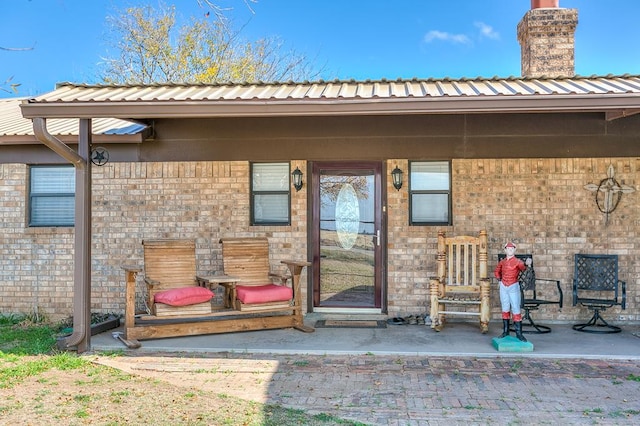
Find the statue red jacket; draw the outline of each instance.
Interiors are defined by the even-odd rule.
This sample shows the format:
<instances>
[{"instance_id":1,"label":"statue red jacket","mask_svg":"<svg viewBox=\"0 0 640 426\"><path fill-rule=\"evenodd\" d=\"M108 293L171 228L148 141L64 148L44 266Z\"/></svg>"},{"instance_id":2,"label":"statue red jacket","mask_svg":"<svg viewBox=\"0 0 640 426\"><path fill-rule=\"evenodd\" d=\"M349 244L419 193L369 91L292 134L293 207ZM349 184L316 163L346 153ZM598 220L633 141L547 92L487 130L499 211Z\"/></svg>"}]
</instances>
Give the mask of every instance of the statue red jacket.
<instances>
[{"instance_id":1,"label":"statue red jacket","mask_svg":"<svg viewBox=\"0 0 640 426\"><path fill-rule=\"evenodd\" d=\"M525 263L521 260L514 256L510 258L505 258L499 262L494 271L495 277L502 282L505 286L509 286L515 284L518 280L518 276L520 272L526 269Z\"/></svg>"}]
</instances>

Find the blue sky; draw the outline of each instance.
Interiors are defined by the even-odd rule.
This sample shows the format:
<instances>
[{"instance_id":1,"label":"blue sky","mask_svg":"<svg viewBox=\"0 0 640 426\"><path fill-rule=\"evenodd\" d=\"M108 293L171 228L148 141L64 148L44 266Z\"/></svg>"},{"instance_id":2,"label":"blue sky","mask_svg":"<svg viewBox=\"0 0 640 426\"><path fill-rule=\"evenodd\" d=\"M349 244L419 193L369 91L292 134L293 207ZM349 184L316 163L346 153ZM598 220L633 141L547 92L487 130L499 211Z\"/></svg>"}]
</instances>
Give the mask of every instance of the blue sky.
<instances>
[{"instance_id":1,"label":"blue sky","mask_svg":"<svg viewBox=\"0 0 640 426\"><path fill-rule=\"evenodd\" d=\"M250 3L251 11L242 0L219 0L218 5L232 8L227 12L237 25L245 24L242 34L246 39L279 36L288 48L304 54L324 70L322 77L326 79L371 79L520 76L520 48L516 35L517 24L530 7L530 0L262 0ZM34 96L54 89L57 82L98 83L101 58L107 56L111 48L105 41L109 32L106 16L117 16L117 11L129 5L158 4L157 0L1 0L0 48L34 48L27 51L0 51L0 80L13 76L13 82L21 83L18 96ZM579 9L579 22L576 34L576 73L580 75L640 74L640 0L560 0L560 7ZM203 16L206 10L198 6L198 0L165 0L164 4L175 4L181 17ZM0 97L13 96L0 91Z\"/></svg>"}]
</instances>

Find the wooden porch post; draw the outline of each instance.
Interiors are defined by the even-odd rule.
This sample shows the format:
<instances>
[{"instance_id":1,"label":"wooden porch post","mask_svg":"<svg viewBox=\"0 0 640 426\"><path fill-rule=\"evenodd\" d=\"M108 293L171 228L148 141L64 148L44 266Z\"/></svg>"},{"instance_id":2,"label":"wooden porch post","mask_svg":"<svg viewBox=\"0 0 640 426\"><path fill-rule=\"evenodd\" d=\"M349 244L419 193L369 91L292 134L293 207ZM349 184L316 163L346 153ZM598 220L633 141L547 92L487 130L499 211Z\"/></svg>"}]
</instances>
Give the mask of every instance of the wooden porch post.
<instances>
[{"instance_id":1,"label":"wooden porch post","mask_svg":"<svg viewBox=\"0 0 640 426\"><path fill-rule=\"evenodd\" d=\"M91 278L91 170L90 153L92 134L91 119L79 119L78 153L77 153L47 131L45 118L33 117L33 123L34 133L39 140L75 167L75 216L74 239L74 271L73 312L74 330L72 335L58 341L58 347L64 350L75 346L78 352L84 352L89 349L91 332L90 322Z\"/></svg>"}]
</instances>

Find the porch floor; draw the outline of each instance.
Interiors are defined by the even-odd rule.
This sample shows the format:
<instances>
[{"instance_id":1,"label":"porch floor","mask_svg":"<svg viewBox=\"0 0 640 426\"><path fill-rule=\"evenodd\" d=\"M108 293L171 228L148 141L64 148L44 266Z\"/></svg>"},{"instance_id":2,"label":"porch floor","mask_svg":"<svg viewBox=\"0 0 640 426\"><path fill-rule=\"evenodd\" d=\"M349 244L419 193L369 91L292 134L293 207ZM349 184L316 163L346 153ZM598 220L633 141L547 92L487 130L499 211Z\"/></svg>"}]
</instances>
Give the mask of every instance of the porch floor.
<instances>
[{"instance_id":1,"label":"porch floor","mask_svg":"<svg viewBox=\"0 0 640 426\"><path fill-rule=\"evenodd\" d=\"M502 324L496 320L491 323L489 333L482 335L475 323L449 322L441 332L435 332L427 325L389 325L385 328L317 328L314 333L305 333L292 329L270 330L147 340L141 341L142 347L133 351L137 353L174 353L178 352L211 353L221 352L299 354L321 355L360 354L391 355L502 357L576 358L591 359L640 359L640 324L622 325L622 333L601 335L574 331L571 324L548 324L553 332L546 334L525 333L525 337L535 346L533 352L523 353L498 352L492 345L492 338L500 334ZM95 351L121 350L126 349L121 342L113 338L112 332L122 329L115 329L93 336L91 340L91 349ZM304 323L313 327L317 320L327 318L319 314L306 314Z\"/></svg>"}]
</instances>

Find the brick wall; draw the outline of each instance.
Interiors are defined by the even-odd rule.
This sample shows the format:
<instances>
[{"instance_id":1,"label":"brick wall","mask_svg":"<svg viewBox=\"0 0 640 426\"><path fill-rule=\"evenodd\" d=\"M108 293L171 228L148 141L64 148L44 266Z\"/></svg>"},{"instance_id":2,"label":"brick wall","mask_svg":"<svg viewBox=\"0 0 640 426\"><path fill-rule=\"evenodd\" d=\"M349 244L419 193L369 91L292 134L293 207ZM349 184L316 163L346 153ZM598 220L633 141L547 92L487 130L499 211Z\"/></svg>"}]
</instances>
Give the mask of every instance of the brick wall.
<instances>
[{"instance_id":1,"label":"brick wall","mask_svg":"<svg viewBox=\"0 0 640 426\"><path fill-rule=\"evenodd\" d=\"M222 269L221 248L218 242L221 237L264 236L271 238L272 269L285 271L279 260L289 258L306 259L306 191L292 192L292 227L249 226L249 162L193 162L189 163L115 163L93 168L92 310L98 312L122 312L124 308L124 274L121 268L123 264L142 264L142 240L157 238L191 238L196 240L196 253L199 273L211 273ZM1 267L0 313L16 312L27 313L38 308L42 314L54 318L72 315L73 275L73 228L25 228L25 183L28 172L26 165L3 165L0 177L0 186L3 196L0 200L0 209L3 213L2 234L0 242ZM292 168L298 166L306 175L306 161L293 161Z\"/></svg>"},{"instance_id":2,"label":"brick wall","mask_svg":"<svg viewBox=\"0 0 640 426\"><path fill-rule=\"evenodd\" d=\"M67 229L55 228L26 228L26 218L25 214L26 200L25 186L27 179L27 169L25 165L0 165L0 212L2 216L2 227L0 231L0 313L22 312L27 313L38 311L38 307L44 307L41 311L52 312L51 307L68 305L72 296L72 287L67 284L73 281L73 233Z\"/></svg>"},{"instance_id":3,"label":"brick wall","mask_svg":"<svg viewBox=\"0 0 640 426\"><path fill-rule=\"evenodd\" d=\"M606 176L608 166L613 164L618 181L640 189L640 158L603 158L595 159L454 160L452 164L453 196L453 227L408 226L408 184L398 191L387 181L388 304L390 316L428 312L428 281L435 273L436 235L441 228L452 234L476 233L483 228L488 231L490 271L494 266L503 243L512 238L518 245L518 252L534 254L537 276L562 280L566 304L560 313L555 307L539 313L537 317L566 321L588 317L583 309L571 307L571 285L574 252L619 254L621 276L627 283L627 310L614 309L607 318L631 321L640 321L640 295L636 287L640 270L640 244L636 244L640 226L637 212L640 206L640 191L625 195L607 225L594 200L594 193L583 188L588 183L597 183ZM300 192L292 191L292 227L249 227L249 163L237 162L146 163L115 163L93 169L92 311L101 312L121 312L124 308L124 276L121 264L141 263L143 238L195 238L199 271L205 273L221 270L221 251L218 238L233 236L268 236L271 242L272 267L281 268L278 260L288 257L305 258L307 251L307 165L305 161L292 161L291 168L300 167L305 176L305 185ZM63 317L72 315L73 270L73 228L26 228L25 222L27 166L17 164L0 165L0 209L3 219L0 235L0 312L31 312L36 308L49 317ZM397 165L406 172L409 168L407 159L387 160L389 172ZM492 296L493 318L499 318L499 297L496 284Z\"/></svg>"},{"instance_id":4,"label":"brick wall","mask_svg":"<svg viewBox=\"0 0 640 426\"><path fill-rule=\"evenodd\" d=\"M588 182L597 184L606 177L608 166L613 164L617 181L639 189L640 158L604 158L599 159L560 159L454 160L452 164L453 198L453 227L407 227L408 195L405 186L398 192L389 184L389 311L390 315L427 311L428 302L425 296L429 277L435 275L436 267L435 259L437 233L441 228L452 235L476 233L483 228L487 230L489 238L489 268L492 273L503 244L510 239L517 243L519 253L533 253L537 277L560 279L565 297L565 306L559 313L556 307L543 308L537 317L566 321L578 318L587 319L586 309L571 306L571 282L573 275L573 257L575 253L619 254L620 279L627 281L627 309L623 311L617 308L606 316L611 319L634 321L640 320L640 293L637 289L640 265L637 261L640 255L640 243L636 243L640 229L640 220L637 213L640 207L640 192L626 194L605 226L605 217L595 204L594 193L583 188ZM495 281L492 290L492 318L499 318L499 294ZM407 161L389 160L386 166L393 167L396 163L408 170Z\"/></svg>"}]
</instances>

